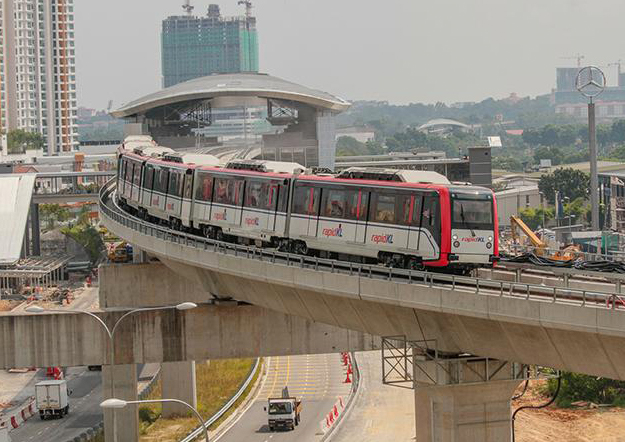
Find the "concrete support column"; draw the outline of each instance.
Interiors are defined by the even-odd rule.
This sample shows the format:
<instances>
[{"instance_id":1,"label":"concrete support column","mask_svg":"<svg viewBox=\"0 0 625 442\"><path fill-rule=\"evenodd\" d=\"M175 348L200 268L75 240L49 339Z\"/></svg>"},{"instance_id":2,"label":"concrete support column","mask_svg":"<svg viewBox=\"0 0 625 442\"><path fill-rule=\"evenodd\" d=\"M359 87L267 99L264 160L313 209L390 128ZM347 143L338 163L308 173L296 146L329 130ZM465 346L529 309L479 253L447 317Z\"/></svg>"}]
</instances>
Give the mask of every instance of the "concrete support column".
<instances>
[{"instance_id":1,"label":"concrete support column","mask_svg":"<svg viewBox=\"0 0 625 442\"><path fill-rule=\"evenodd\" d=\"M104 410L104 422L105 442L112 442L135 441L139 440L138 409L137 405L130 405L123 409L113 411L109 410ZM115 365L113 369L114 389L115 398L127 400L137 400L137 368L135 364L129 364L125 365ZM109 365L103 365L102 377L103 379L103 398L107 399L111 397L111 369ZM117 437L115 438L113 432L113 413L115 413L116 429Z\"/></svg>"},{"instance_id":2,"label":"concrete support column","mask_svg":"<svg viewBox=\"0 0 625 442\"><path fill-rule=\"evenodd\" d=\"M426 442L511 442L511 398L519 383L518 379L505 381L493 381L475 384L467 384L419 387L415 387L416 433L416 440Z\"/></svg>"},{"instance_id":3,"label":"concrete support column","mask_svg":"<svg viewBox=\"0 0 625 442\"><path fill-rule=\"evenodd\" d=\"M196 376L195 361L184 361L182 362L175 362L163 363L161 367L162 394L162 398L183 400L194 407L198 406L197 405ZM185 416L190 412L188 408L179 404L164 403L162 412L164 417Z\"/></svg>"},{"instance_id":4,"label":"concrete support column","mask_svg":"<svg viewBox=\"0 0 625 442\"><path fill-rule=\"evenodd\" d=\"M528 374L528 367L525 365L478 357L443 358L426 356L414 358L416 440L426 442L511 442L511 399L514 391Z\"/></svg>"},{"instance_id":5,"label":"concrete support column","mask_svg":"<svg viewBox=\"0 0 625 442\"><path fill-rule=\"evenodd\" d=\"M40 223L39 208L39 204L33 203L31 206L30 214L31 218L32 242L32 252L34 256L41 256L40 232L41 230Z\"/></svg>"}]
</instances>

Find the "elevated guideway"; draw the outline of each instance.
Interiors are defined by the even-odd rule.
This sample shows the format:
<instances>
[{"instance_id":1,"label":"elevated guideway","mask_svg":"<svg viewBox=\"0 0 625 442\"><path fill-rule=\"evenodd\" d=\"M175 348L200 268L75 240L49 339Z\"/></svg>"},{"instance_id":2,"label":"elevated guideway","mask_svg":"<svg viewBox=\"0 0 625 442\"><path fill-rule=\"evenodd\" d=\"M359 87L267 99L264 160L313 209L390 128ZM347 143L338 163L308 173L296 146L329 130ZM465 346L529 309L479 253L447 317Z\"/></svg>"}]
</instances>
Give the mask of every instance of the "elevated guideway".
<instances>
[{"instance_id":1,"label":"elevated guideway","mask_svg":"<svg viewBox=\"0 0 625 442\"><path fill-rule=\"evenodd\" d=\"M625 310L618 307L619 294L521 283L420 272L320 259L218 242L148 224L121 211L111 198L113 185L103 189L101 203L102 221L111 231L157 257L174 271L196 282L217 298L232 298L298 317L379 336L405 335L409 340L435 342L437 350L451 354L466 353L625 380Z\"/></svg>"}]
</instances>

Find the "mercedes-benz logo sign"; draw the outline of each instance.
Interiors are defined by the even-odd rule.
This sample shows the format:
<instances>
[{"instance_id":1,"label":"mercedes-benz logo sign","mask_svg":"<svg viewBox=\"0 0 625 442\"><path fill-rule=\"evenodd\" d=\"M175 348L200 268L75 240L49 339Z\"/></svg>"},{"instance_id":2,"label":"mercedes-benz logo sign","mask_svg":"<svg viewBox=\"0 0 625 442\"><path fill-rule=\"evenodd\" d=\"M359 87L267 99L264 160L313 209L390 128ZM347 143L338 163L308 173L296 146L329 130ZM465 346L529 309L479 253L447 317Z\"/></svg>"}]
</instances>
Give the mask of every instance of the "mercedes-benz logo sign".
<instances>
[{"instance_id":1,"label":"mercedes-benz logo sign","mask_svg":"<svg viewBox=\"0 0 625 442\"><path fill-rule=\"evenodd\" d=\"M588 98L592 98L597 96L603 92L606 86L606 79L602 70L595 66L588 66L579 70L576 79L576 89L583 95Z\"/></svg>"}]
</instances>

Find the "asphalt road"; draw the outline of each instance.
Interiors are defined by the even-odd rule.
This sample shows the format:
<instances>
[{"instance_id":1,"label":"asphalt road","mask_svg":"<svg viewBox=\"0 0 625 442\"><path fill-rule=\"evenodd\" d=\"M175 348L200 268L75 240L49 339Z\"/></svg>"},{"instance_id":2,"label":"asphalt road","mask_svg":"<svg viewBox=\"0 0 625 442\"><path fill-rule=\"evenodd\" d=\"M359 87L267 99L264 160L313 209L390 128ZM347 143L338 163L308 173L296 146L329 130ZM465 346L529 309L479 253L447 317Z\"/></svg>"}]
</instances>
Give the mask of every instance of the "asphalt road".
<instances>
[{"instance_id":1,"label":"asphalt road","mask_svg":"<svg viewBox=\"0 0 625 442\"><path fill-rule=\"evenodd\" d=\"M102 414L99 404L102 400L101 377L101 372L96 371L92 372L83 367L76 367L67 369L66 376L71 394L69 398L70 413L61 419L47 420L41 420L36 414L24 424L10 433L13 442L25 442L38 441L63 442L79 435L84 431L98 424L102 419Z\"/></svg>"},{"instance_id":2,"label":"asphalt road","mask_svg":"<svg viewBox=\"0 0 625 442\"><path fill-rule=\"evenodd\" d=\"M217 440L224 442L256 441L261 442L288 441L315 441L321 438L319 422L328 414L339 396L347 400L352 384L345 384L345 370L340 360L340 354L330 354L326 355L309 355L268 358L268 371L260 392L253 404L232 427ZM302 399L301 424L292 431L278 431L270 432L267 425L267 413L263 410L269 397L280 396L284 386L288 386L291 395Z\"/></svg>"},{"instance_id":3,"label":"asphalt road","mask_svg":"<svg viewBox=\"0 0 625 442\"><path fill-rule=\"evenodd\" d=\"M382 384L382 365L380 351L361 352L357 353L357 358L361 375L361 381L358 395L346 420L342 422L338 430L332 437L332 442L405 442L414 441L415 434L414 393L413 389L406 389Z\"/></svg>"}]
</instances>

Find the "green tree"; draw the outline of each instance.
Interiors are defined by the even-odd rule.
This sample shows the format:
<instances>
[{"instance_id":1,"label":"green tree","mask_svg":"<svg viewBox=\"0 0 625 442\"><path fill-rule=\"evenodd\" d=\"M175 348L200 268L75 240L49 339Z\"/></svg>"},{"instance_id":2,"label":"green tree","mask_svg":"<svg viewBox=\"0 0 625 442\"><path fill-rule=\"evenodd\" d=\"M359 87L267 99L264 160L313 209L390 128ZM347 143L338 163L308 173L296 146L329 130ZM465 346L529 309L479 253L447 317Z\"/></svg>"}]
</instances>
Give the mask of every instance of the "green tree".
<instances>
[{"instance_id":1,"label":"green tree","mask_svg":"<svg viewBox=\"0 0 625 442\"><path fill-rule=\"evenodd\" d=\"M559 168L552 173L542 175L539 182L539 189L546 197L551 204L555 204L555 191L558 190L563 197L568 197L571 201L580 198L586 198L590 184L588 175L581 171L570 168Z\"/></svg>"},{"instance_id":2,"label":"green tree","mask_svg":"<svg viewBox=\"0 0 625 442\"><path fill-rule=\"evenodd\" d=\"M57 204L41 204L39 208L41 219L45 221L49 230L54 229L56 222L62 222L66 221L71 217L70 213L68 209Z\"/></svg>"},{"instance_id":3,"label":"green tree","mask_svg":"<svg viewBox=\"0 0 625 442\"><path fill-rule=\"evenodd\" d=\"M72 227L64 227L61 231L72 238L86 249L90 256L91 262L96 262L104 249L104 244L100 234L93 226L84 224L78 224Z\"/></svg>"},{"instance_id":4,"label":"green tree","mask_svg":"<svg viewBox=\"0 0 625 442\"><path fill-rule=\"evenodd\" d=\"M530 229L535 230L540 226L544 227L543 224L543 212L544 214L545 225L550 220L554 218L554 213L552 209L532 208L527 208L520 211L519 214L520 217Z\"/></svg>"},{"instance_id":5,"label":"green tree","mask_svg":"<svg viewBox=\"0 0 625 442\"><path fill-rule=\"evenodd\" d=\"M600 377L590 376L583 374L567 372L561 373L561 384L560 391L556 400L557 405L563 407L569 407L573 402L580 401L588 401L599 404L612 404L622 406L625 402L625 381L621 381ZM557 379L550 379L547 384L546 393L550 395L555 394L557 383Z\"/></svg>"},{"instance_id":6,"label":"green tree","mask_svg":"<svg viewBox=\"0 0 625 442\"><path fill-rule=\"evenodd\" d=\"M27 149L42 149L45 143L43 136L40 133L30 132L20 129L16 129L8 132L7 135L7 148L10 153L22 153Z\"/></svg>"}]
</instances>

